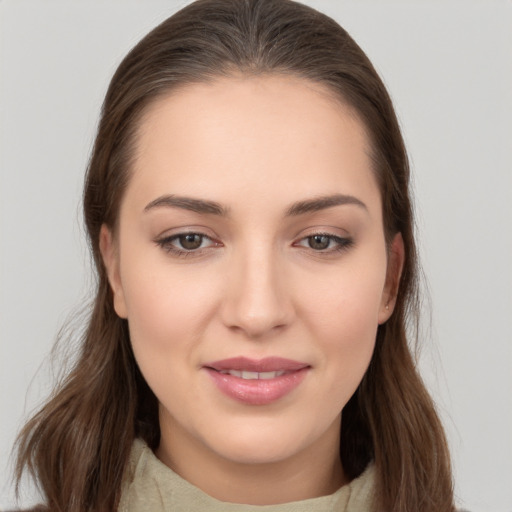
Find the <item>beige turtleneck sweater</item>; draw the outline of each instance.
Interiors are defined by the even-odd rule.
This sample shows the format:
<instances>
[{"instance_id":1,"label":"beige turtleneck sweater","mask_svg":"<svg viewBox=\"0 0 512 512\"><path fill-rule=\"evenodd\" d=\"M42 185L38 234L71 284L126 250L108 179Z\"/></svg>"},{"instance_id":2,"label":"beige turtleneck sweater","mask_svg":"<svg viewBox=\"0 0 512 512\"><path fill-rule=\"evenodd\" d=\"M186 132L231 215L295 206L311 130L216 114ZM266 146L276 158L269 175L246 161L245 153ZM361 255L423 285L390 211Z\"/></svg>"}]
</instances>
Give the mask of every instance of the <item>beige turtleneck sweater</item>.
<instances>
[{"instance_id":1,"label":"beige turtleneck sweater","mask_svg":"<svg viewBox=\"0 0 512 512\"><path fill-rule=\"evenodd\" d=\"M356 512L371 512L374 481L374 466L369 466L360 476L331 495L283 504L258 506L222 502L208 495L182 478L160 461L143 441L137 439L134 443L123 487L118 512L188 512L193 511L216 512Z\"/></svg>"}]
</instances>

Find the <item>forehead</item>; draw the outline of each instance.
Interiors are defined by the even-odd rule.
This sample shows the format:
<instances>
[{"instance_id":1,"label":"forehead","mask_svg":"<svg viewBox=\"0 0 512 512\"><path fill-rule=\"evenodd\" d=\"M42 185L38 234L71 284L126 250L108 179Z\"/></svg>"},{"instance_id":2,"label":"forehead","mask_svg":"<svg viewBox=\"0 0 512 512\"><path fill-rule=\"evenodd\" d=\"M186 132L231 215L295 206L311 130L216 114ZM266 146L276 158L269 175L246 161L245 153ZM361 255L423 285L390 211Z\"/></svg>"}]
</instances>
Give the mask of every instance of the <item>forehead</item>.
<instances>
[{"instance_id":1,"label":"forehead","mask_svg":"<svg viewBox=\"0 0 512 512\"><path fill-rule=\"evenodd\" d=\"M364 127L351 108L336 97L325 87L301 78L290 76L271 75L267 76L236 76L185 86L155 101L147 110L140 123L130 188L135 188L149 200L163 193L193 194L222 201L232 194L275 196L280 201L294 201L298 197L339 193L371 195L379 202L379 195L371 166L370 149Z\"/></svg>"}]
</instances>

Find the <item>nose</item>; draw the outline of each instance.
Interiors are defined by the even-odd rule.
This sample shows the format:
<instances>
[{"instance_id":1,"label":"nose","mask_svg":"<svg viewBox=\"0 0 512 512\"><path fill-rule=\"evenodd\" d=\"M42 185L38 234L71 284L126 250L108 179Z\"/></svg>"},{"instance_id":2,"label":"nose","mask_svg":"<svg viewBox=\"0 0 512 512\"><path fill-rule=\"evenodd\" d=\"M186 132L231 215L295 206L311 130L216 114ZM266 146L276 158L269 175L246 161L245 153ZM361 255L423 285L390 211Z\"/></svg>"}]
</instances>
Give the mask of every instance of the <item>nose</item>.
<instances>
[{"instance_id":1,"label":"nose","mask_svg":"<svg viewBox=\"0 0 512 512\"><path fill-rule=\"evenodd\" d=\"M253 339L260 339L282 330L291 323L294 315L294 310L291 298L291 290L287 281L283 266L278 257L271 249L262 249L258 250L249 250L245 253L233 258L227 279L227 290L222 307L222 316L224 324L230 329L241 332L247 337Z\"/></svg>"}]
</instances>

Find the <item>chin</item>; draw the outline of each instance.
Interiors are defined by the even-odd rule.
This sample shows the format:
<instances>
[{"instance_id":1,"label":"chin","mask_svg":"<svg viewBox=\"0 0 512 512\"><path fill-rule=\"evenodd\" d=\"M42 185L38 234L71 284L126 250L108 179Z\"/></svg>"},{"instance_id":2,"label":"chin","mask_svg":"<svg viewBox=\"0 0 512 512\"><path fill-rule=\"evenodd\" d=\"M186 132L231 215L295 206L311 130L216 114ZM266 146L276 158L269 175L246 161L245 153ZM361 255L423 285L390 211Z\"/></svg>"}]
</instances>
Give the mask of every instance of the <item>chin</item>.
<instances>
[{"instance_id":1,"label":"chin","mask_svg":"<svg viewBox=\"0 0 512 512\"><path fill-rule=\"evenodd\" d=\"M237 464L250 465L272 464L289 459L297 450L289 450L278 449L273 445L271 445L264 447L252 445L250 446L230 446L218 454L223 457L223 458Z\"/></svg>"},{"instance_id":2,"label":"chin","mask_svg":"<svg viewBox=\"0 0 512 512\"><path fill-rule=\"evenodd\" d=\"M310 443L309 437L306 433L290 432L291 431L279 432L279 428L267 429L259 429L256 427L242 430L226 430L232 433L227 439L221 439L211 440L210 446L218 455L227 460L240 464L268 464L275 463L286 460L303 451Z\"/></svg>"}]
</instances>

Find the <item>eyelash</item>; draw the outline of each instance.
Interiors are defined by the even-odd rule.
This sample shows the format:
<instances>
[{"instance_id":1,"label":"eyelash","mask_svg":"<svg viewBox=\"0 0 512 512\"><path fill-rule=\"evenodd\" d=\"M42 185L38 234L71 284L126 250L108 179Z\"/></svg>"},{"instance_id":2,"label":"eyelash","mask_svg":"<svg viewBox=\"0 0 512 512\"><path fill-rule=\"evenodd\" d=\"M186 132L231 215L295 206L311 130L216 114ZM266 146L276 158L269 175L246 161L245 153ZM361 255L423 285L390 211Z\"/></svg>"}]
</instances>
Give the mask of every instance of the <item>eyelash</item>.
<instances>
[{"instance_id":1,"label":"eyelash","mask_svg":"<svg viewBox=\"0 0 512 512\"><path fill-rule=\"evenodd\" d=\"M328 233L320 232L318 233L314 233L305 237L301 239L293 245L297 247L302 247L305 249L310 249L314 251L314 253L321 255L325 254L325 255L339 252L343 252L351 248L354 244L353 238L349 237L342 237ZM324 237L329 239L329 245L334 242L335 246L324 249L315 250L312 246L307 247L299 244L300 242L309 241L316 237Z\"/></svg>"},{"instance_id":2,"label":"eyelash","mask_svg":"<svg viewBox=\"0 0 512 512\"><path fill-rule=\"evenodd\" d=\"M185 232L155 240L156 244L168 253L178 257L200 256L208 248L222 245L221 243L215 241L210 237L203 233L192 231L188 232ZM213 243L207 247L199 247L196 249L187 249L183 248L181 249L173 245L173 243L181 238L191 235L197 236L201 237L201 246L204 240L209 240Z\"/></svg>"},{"instance_id":3,"label":"eyelash","mask_svg":"<svg viewBox=\"0 0 512 512\"><path fill-rule=\"evenodd\" d=\"M218 247L222 245L220 242L217 242L207 235L203 233L190 231L179 233L174 235L155 240L156 244L168 253L178 257L200 256L207 250L212 247ZM334 253L343 252L351 248L354 244L354 240L349 237L344 238L333 234L320 232L312 234L302 238L293 244L294 247L299 247L307 250L309 249L319 255L326 255ZM184 237L192 235L201 237L201 246L206 239L210 241L211 245L194 249L177 248L173 243ZM335 246L316 250L312 246L306 247L300 243L310 241L316 237L325 237L329 239L329 245L334 242Z\"/></svg>"}]
</instances>

